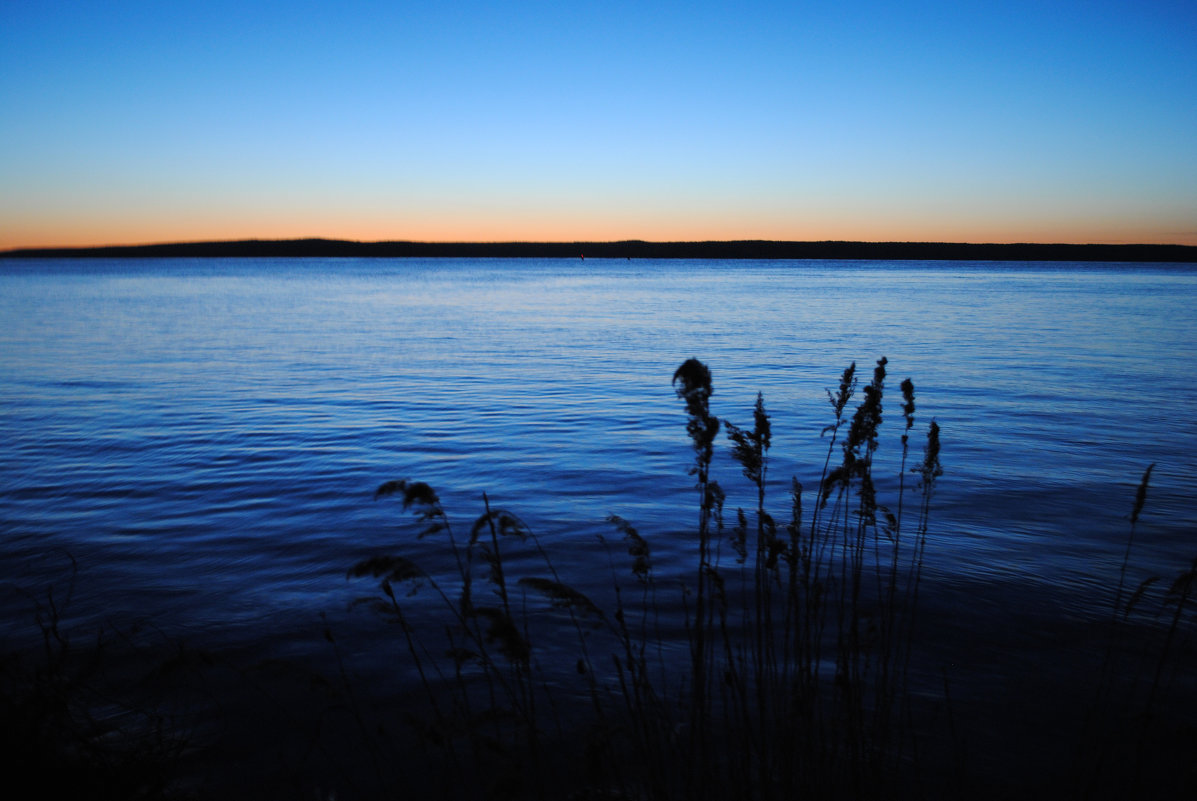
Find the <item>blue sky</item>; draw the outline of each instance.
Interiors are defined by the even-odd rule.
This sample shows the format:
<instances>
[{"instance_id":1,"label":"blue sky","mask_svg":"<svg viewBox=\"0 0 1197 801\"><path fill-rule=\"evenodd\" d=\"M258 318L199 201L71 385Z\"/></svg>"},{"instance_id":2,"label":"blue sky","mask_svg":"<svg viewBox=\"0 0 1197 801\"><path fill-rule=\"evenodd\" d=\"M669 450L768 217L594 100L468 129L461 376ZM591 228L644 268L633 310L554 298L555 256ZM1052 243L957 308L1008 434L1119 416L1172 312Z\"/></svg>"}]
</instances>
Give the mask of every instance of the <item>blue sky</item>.
<instances>
[{"instance_id":1,"label":"blue sky","mask_svg":"<svg viewBox=\"0 0 1197 801\"><path fill-rule=\"evenodd\" d=\"M1197 3L1138 2L868 3L446 3L62 2L7 0L0 7L0 247L317 236L370 240L858 239L875 240L1197 242Z\"/></svg>"}]
</instances>

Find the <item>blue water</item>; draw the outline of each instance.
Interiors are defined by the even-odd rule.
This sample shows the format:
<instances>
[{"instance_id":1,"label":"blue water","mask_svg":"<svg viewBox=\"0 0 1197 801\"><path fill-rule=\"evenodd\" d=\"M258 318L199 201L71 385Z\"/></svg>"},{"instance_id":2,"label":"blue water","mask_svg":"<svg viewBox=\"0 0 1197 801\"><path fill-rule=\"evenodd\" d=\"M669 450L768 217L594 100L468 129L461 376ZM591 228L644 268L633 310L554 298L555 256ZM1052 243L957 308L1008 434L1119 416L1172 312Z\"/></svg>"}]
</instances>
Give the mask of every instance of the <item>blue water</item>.
<instances>
[{"instance_id":1,"label":"blue water","mask_svg":"<svg viewBox=\"0 0 1197 801\"><path fill-rule=\"evenodd\" d=\"M967 631L977 666L998 646L1017 664L1070 629L1108 616L1137 483L1148 463L1156 464L1130 578L1175 574L1197 555L1197 313L1197 272L1191 266L1006 263L474 260L195 260L17 261L0 262L0 551L6 636L19 629L30 598L67 582L71 557L79 567L69 613L77 623L138 620L223 644L296 654L325 645L307 636L321 614L367 626L346 607L364 589L345 580L346 567L369 553L400 549L434 572L450 566L442 543L419 539L397 503L371 500L385 479L412 478L432 483L462 531L482 510L481 494L521 515L544 540L566 581L599 595L610 583L609 561L597 535L614 536L604 517L613 512L633 522L653 544L660 574L688 576L695 505L684 411L669 382L681 361L698 356L714 373L714 413L749 426L756 392L763 392L775 431L769 472L775 516L785 518L790 475L814 488L826 454L827 392L852 360L866 381L878 356L888 356L891 391L909 375L917 394L916 457L929 420L942 426L944 475L935 496L924 584L928 615L948 625L943 641ZM722 444L713 472L729 491L729 508L754 502ZM891 474L897 474L899 402L889 395L881 454ZM962 685L985 683L965 654L946 654Z\"/></svg>"}]
</instances>

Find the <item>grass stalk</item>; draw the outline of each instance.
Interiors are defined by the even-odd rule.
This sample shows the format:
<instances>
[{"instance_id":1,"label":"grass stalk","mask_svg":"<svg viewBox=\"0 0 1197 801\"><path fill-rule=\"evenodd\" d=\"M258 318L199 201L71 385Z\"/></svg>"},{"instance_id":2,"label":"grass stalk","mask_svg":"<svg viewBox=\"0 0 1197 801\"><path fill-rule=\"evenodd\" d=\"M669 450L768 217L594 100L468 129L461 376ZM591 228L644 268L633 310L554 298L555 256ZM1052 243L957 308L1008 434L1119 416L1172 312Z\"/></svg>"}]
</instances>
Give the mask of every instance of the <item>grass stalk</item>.
<instances>
[{"instance_id":1,"label":"grass stalk","mask_svg":"<svg viewBox=\"0 0 1197 801\"><path fill-rule=\"evenodd\" d=\"M461 602L451 603L441 583L392 558L361 561L350 573L379 577L393 617L406 620L390 583L419 580L431 585L452 614L451 639L467 645L496 707L495 691L502 693L515 713L517 742L530 765L547 768L540 731L557 711L555 683L537 672L529 603L533 594L566 611L594 724L587 752L610 788L659 797L737 797L771 799L845 786L866 795L894 765L895 700L904 692L918 583L927 536L932 484L938 475L938 426L932 421L924 463L917 468L922 494L912 541L902 537L908 435L913 426L913 385L903 382L905 426L895 516L879 502L872 472L881 423L887 359L881 358L852 416L847 411L857 385L855 362L841 374L837 393L828 392L833 415L816 501L804 520L801 482L790 479L789 522L782 533L769 510L770 415L758 393L749 430L713 415L711 371L695 358L685 361L673 375L673 387L685 406L698 502L692 580L680 598L689 654L688 668L679 675L661 634L661 609L647 541L622 517L609 517L623 537L638 591L629 605L608 547L613 572L614 612L611 616L563 581L538 537L512 514L492 507L489 496L465 546L460 547L433 491L425 485L405 481L385 483L377 495L401 493L431 534L445 531L459 574ZM726 430L732 455L752 488L751 506L728 531L722 526L724 492L712 475L716 437ZM424 672L430 652L411 641L407 649L429 694L450 686L468 697L457 706L468 709L471 692L458 659L450 682L445 671ZM548 573L543 577L510 575L504 539L532 546ZM473 565L483 565L498 606L487 606L474 596ZM612 644L612 672L604 674L591 652L591 633ZM735 552L738 567L723 564L724 555ZM521 604L511 594L517 585L525 592ZM824 655L834 656L835 670L824 664ZM536 784L535 793L549 793L548 785Z\"/></svg>"}]
</instances>

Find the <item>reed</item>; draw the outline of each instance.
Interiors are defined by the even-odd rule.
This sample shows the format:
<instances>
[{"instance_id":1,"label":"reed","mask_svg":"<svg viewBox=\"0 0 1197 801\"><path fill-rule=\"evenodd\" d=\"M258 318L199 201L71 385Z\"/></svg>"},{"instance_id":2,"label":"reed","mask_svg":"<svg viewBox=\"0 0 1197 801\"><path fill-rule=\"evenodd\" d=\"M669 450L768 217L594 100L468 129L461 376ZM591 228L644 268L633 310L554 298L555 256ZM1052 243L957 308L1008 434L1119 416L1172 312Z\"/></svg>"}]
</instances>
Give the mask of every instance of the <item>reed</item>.
<instances>
[{"instance_id":1,"label":"reed","mask_svg":"<svg viewBox=\"0 0 1197 801\"><path fill-rule=\"evenodd\" d=\"M1180 657L1178 645L1186 633L1191 637L1197 623L1191 599L1197 582L1197 556L1169 581L1160 574L1146 575L1127 596L1127 576L1133 565L1132 553L1141 536L1140 524L1156 463L1147 466L1138 484L1129 520L1130 524L1113 600L1109 631L1093 697L1085 716L1085 733L1079 740L1079 751L1074 767L1076 798L1183 797L1197 790L1197 765L1192 758L1193 738L1189 720L1158 715L1163 698L1179 704L1195 690L1191 683L1192 642Z\"/></svg>"},{"instance_id":2,"label":"reed","mask_svg":"<svg viewBox=\"0 0 1197 801\"><path fill-rule=\"evenodd\" d=\"M697 498L695 562L681 591L689 659L672 658L661 626L664 590L655 578L650 541L622 516L610 516L629 562L604 540L611 561L613 608L609 611L564 581L530 529L509 512L492 509L488 497L467 541L459 541L433 489L419 482L394 481L381 485L375 498L399 494L423 527L419 537L443 536L458 568L455 576L432 576L401 555L370 557L351 567L349 577L379 579L379 595L366 602L401 625L407 651L429 696L430 729L457 735L437 738L459 775L470 775L486 795L558 797L564 788L607 798L773 798L874 792L907 770L913 729L898 720L914 644L914 616L934 486L940 474L938 426L932 421L915 489L899 474L896 497L887 505L880 501L872 468L880 443L887 360L881 358L852 417L846 415L856 387L855 364L843 372L837 394L829 393L834 418L824 431L830 441L809 522L803 519L803 484L789 480L788 523L782 527L769 511L771 418L759 393L748 429L713 414L711 372L702 362L690 358L675 371L673 385L686 410ZM559 671L541 663L532 618L539 604L567 613L568 625L550 635L554 654L572 641L580 690L566 686ZM410 593L427 586L443 611L447 650L418 642L394 587L403 583ZM725 493L713 475L720 432L726 432L732 457L753 490L732 526L724 526ZM485 765L464 766L463 759L488 753L516 755L522 781L507 773L496 783ZM543 573L518 575L504 542L531 549ZM902 474L915 412L914 387L903 381ZM587 698L588 715L558 717L564 698ZM573 744L583 753L564 763L559 752ZM583 765L582 776L558 769L562 764ZM481 586L496 603L482 603Z\"/></svg>"},{"instance_id":3,"label":"reed","mask_svg":"<svg viewBox=\"0 0 1197 801\"><path fill-rule=\"evenodd\" d=\"M346 742L325 751L321 731L303 731L302 710L282 702L280 711L299 736L295 766L318 754L336 768L351 739L367 750L337 778L339 797L655 799L942 798L938 783L955 771L958 797L984 795L962 765L922 764L928 724L918 718L910 665L920 663L919 597L940 463L940 427L929 421L920 459L911 440L916 424L915 387L903 380L897 476L878 476L889 363L880 358L863 388L852 363L828 396L832 413L809 492L798 478L771 479L774 420L759 393L744 426L715 414L712 373L697 359L682 364L672 382L686 413L697 509L692 526L692 563L684 565L682 587L662 580L655 540L619 514L608 515L609 535L599 538L608 560L609 598L573 587L532 527L483 493L480 513L467 528L452 521L435 490L423 481L397 480L378 486L374 500L398 499L414 519L414 538L432 541L453 557L449 571L429 572L407 553L391 552L360 559L346 571L351 582L373 582L373 589L354 602L392 624L400 660L415 688L399 707L372 708L342 657L340 641L324 628L338 667L337 711L350 713ZM40 650L0 654L0 712L6 724L1 756L11 779L27 778L45 791L99 798L199 798L194 772L209 767L166 700L137 685L133 694L108 673L116 645L124 663L130 646L113 626L85 640L62 623L74 578L66 589L31 595ZM1147 504L1155 464L1138 481L1119 567L1098 613L1110 632L1091 706L1080 720L1077 759L1051 798L1191 798L1197 782L1193 732L1184 702L1192 700L1197 557L1177 569L1136 576L1136 551L1153 536ZM210 679L214 667L198 652L170 642L165 663L160 644L132 661L153 668L154 684L180 690L179 671ZM952 740L957 733L946 671L942 699ZM715 477L730 469L743 475L726 494ZM395 738L382 724L402 720L406 734ZM253 681L254 698L269 696L267 681Z\"/></svg>"},{"instance_id":4,"label":"reed","mask_svg":"<svg viewBox=\"0 0 1197 801\"><path fill-rule=\"evenodd\" d=\"M182 755L189 745L184 729L157 699L146 699L145 689L119 669L128 660L145 661L142 646L130 633L108 625L82 639L64 624L74 593L78 565L69 553L70 572L64 586L50 587L41 597L21 592L31 604L41 649L0 653L0 766L12 788L37 788L37 794L49 797L84 797L98 799L164 799L181 797L177 781ZM153 664L160 673L187 659L181 645L170 660Z\"/></svg>"}]
</instances>

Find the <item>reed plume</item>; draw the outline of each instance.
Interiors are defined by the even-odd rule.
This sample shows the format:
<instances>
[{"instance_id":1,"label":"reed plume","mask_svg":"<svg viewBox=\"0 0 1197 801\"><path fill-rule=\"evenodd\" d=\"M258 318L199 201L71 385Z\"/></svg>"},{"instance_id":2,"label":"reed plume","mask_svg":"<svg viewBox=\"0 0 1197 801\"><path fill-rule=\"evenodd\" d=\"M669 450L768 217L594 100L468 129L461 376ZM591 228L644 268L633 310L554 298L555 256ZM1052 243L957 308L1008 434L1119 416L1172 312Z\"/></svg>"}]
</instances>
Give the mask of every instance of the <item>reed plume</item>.
<instances>
[{"instance_id":1,"label":"reed plume","mask_svg":"<svg viewBox=\"0 0 1197 801\"><path fill-rule=\"evenodd\" d=\"M534 531L518 517L483 500L484 509L460 544L434 490L423 482L393 481L380 485L374 497L400 496L421 527L419 536L444 535L455 556L462 599L450 602L446 585L401 555L372 556L351 567L350 578L376 578L392 616L404 615L394 586L431 587L451 613L445 663L421 673L431 694L439 683L458 688L454 709L471 710L464 725L471 753L518 745L541 770L553 770L542 751L541 733L558 726L559 687L540 674L538 634L546 623L532 619L539 605L569 616L574 636L553 635L552 649L576 648L576 670L594 714L586 745L587 776L625 797L776 798L823 792L840 785L865 795L899 764L893 708L903 694L912 644L913 609L926 541L932 487L940 474L938 426L933 420L918 475L921 500L913 542L902 538L907 444L914 425L914 390L909 378L902 383L904 427L896 513L881 503L873 476L874 455L880 446L887 358L880 358L855 410L848 412L857 387L855 361L841 373L836 391L827 392L834 420L821 433L831 435L812 514L804 519L802 482L789 479L788 522L782 527L768 509L773 422L760 392L753 404L751 429L714 414L711 370L697 359L687 359L673 374L672 385L685 410L698 503L696 558L682 596L689 669L680 672L663 633L650 542L625 517L609 515L629 560L621 570L612 557L614 612L563 580ZM728 496L713 475L719 433L726 432L730 456L752 488L751 501L736 508L735 523L725 532L722 511ZM408 652L423 669L436 663L435 651L410 641ZM610 643L612 674L590 657L595 643ZM539 556L545 574L528 573L528 560L512 561L513 549ZM435 707L439 731L452 729L451 711ZM625 600L620 573L639 589L639 600ZM474 582L475 565L492 594L485 603ZM736 565L720 564L728 550L737 554ZM825 654L836 655L831 673Z\"/></svg>"}]
</instances>

